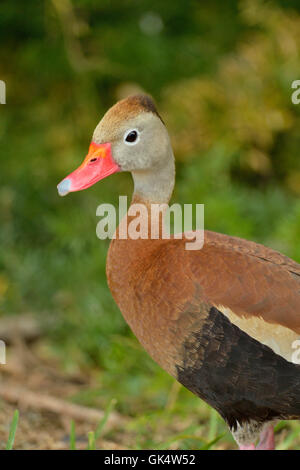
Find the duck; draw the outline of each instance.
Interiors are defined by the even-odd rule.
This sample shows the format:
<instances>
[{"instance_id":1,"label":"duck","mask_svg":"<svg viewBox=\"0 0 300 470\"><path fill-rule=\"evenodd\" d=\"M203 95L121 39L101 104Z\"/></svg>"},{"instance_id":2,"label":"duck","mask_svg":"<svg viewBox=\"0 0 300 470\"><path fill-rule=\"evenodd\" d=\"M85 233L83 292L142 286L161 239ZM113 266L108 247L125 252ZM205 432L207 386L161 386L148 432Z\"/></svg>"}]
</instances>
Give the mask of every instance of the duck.
<instances>
[{"instance_id":1,"label":"duck","mask_svg":"<svg viewBox=\"0 0 300 470\"><path fill-rule=\"evenodd\" d=\"M131 172L134 184L133 195L127 216L121 222L110 242L107 258L106 271L109 289L124 318L142 346L159 365L185 387L216 410L227 424L240 450L271 450L275 449L274 424L280 420L300 419L300 366L295 353L300 334L300 265L283 254L255 242L236 237L204 230L204 244L199 250L187 250L185 232L180 239L174 236L150 238L151 208L154 204L168 205L173 191L175 180L175 160L167 128L152 98L142 94L127 97L113 105L104 115L94 130L88 153L81 165L58 184L58 192L62 197L71 192L82 190L117 172ZM130 237L128 228L134 217L131 210L136 205L146 207L148 237Z\"/></svg>"}]
</instances>

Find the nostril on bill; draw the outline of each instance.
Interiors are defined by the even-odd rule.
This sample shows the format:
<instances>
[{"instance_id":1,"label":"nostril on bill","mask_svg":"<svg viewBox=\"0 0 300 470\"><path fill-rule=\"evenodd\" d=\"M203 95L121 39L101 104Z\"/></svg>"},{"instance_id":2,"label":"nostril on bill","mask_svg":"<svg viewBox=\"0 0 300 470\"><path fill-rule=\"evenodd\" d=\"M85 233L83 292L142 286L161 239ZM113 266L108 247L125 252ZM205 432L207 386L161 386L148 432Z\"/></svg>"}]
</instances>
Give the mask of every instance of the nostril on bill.
<instances>
[{"instance_id":1,"label":"nostril on bill","mask_svg":"<svg viewBox=\"0 0 300 470\"><path fill-rule=\"evenodd\" d=\"M71 180L67 178L65 179L57 185L58 192L60 196L64 196L68 194L70 191L71 184Z\"/></svg>"}]
</instances>

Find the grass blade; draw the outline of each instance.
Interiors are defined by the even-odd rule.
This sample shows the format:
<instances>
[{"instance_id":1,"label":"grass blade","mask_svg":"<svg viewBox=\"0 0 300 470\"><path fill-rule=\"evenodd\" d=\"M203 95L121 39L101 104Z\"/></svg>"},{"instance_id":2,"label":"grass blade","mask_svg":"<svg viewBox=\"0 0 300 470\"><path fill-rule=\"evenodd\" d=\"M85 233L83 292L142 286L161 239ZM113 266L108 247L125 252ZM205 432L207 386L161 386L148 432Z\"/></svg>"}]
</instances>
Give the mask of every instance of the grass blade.
<instances>
[{"instance_id":1,"label":"grass blade","mask_svg":"<svg viewBox=\"0 0 300 470\"><path fill-rule=\"evenodd\" d=\"M210 412L209 427L209 432L208 437L209 441L212 441L218 434L218 415L217 411L212 408Z\"/></svg>"},{"instance_id":2,"label":"grass blade","mask_svg":"<svg viewBox=\"0 0 300 470\"><path fill-rule=\"evenodd\" d=\"M70 449L72 450L76 450L76 436L75 427L75 423L72 419L71 423L70 436Z\"/></svg>"},{"instance_id":3,"label":"grass blade","mask_svg":"<svg viewBox=\"0 0 300 470\"><path fill-rule=\"evenodd\" d=\"M88 433L88 450L96 450L96 445L95 432L91 431L89 432Z\"/></svg>"},{"instance_id":4,"label":"grass blade","mask_svg":"<svg viewBox=\"0 0 300 470\"><path fill-rule=\"evenodd\" d=\"M115 406L117 401L115 400L117 399L112 399L108 405L105 411L104 415L102 419L98 425L95 432L95 439L97 439L100 437L105 426L110 414Z\"/></svg>"},{"instance_id":5,"label":"grass blade","mask_svg":"<svg viewBox=\"0 0 300 470\"><path fill-rule=\"evenodd\" d=\"M218 436L211 441L204 445L205 446L200 447L199 451L200 450L207 450L211 449L211 447L215 445L221 438L225 436L225 432L224 434L222 434Z\"/></svg>"},{"instance_id":6,"label":"grass blade","mask_svg":"<svg viewBox=\"0 0 300 470\"><path fill-rule=\"evenodd\" d=\"M18 423L19 415L19 411L17 410L15 410L12 421L10 427L9 435L8 440L6 446L6 450L12 450L14 443L16 431Z\"/></svg>"}]
</instances>

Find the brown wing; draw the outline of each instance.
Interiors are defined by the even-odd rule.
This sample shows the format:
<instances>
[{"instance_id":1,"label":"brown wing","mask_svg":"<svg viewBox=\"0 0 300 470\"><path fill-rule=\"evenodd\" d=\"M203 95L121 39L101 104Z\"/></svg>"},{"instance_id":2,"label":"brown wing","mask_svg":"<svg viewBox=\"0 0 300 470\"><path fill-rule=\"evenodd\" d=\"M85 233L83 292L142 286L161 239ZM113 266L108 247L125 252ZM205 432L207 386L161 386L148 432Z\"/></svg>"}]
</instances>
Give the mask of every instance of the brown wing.
<instances>
[{"instance_id":1,"label":"brown wing","mask_svg":"<svg viewBox=\"0 0 300 470\"><path fill-rule=\"evenodd\" d=\"M210 232L206 232L203 250L195 251L187 251L184 256L187 266L196 282L200 285L204 296L209 302L218 307L223 306L241 317L248 318L255 316L261 318L266 322L284 326L300 334L300 265L287 257L275 251L253 242Z\"/></svg>"},{"instance_id":2,"label":"brown wing","mask_svg":"<svg viewBox=\"0 0 300 470\"><path fill-rule=\"evenodd\" d=\"M221 246L239 252L239 253L253 256L265 261L282 267L293 274L300 276L300 264L286 256L272 249L257 243L243 239L209 231L205 231L205 242L210 245Z\"/></svg>"}]
</instances>

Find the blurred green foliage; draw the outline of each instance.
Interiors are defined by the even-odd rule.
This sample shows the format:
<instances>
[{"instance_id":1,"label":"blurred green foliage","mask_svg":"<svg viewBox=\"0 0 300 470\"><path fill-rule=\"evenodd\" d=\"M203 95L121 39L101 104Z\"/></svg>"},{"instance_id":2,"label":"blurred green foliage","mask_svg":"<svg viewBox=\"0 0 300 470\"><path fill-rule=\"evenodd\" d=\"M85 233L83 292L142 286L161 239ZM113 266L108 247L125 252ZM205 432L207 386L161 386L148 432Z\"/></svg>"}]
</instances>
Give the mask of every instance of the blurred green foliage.
<instances>
[{"instance_id":1,"label":"blurred green foliage","mask_svg":"<svg viewBox=\"0 0 300 470\"><path fill-rule=\"evenodd\" d=\"M300 107L291 103L291 83L299 78L300 48L300 6L298 1L231 0L210 2L169 0L54 0L15 2L2 0L0 4L0 77L7 85L7 104L0 107L1 182L0 189L0 315L33 312L47 325L51 345L67 366L97 366L102 381L98 391L77 399L85 402L94 401L94 394L106 400L111 396L119 398L125 412L139 414L142 410L164 406L172 380L141 351L113 302L106 283L105 262L108 243L96 239L96 206L103 202L117 203L119 194L130 194L133 188L128 174L118 174L85 191L60 200L55 185L80 163L86 153L93 129L107 108L120 98L132 92L143 90L153 95L170 131L177 160L177 183L173 201L205 203L206 228L262 242L300 261L300 168L299 159L300 137ZM194 397L182 390L178 399L184 410L195 405Z\"/></svg>"}]
</instances>

